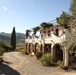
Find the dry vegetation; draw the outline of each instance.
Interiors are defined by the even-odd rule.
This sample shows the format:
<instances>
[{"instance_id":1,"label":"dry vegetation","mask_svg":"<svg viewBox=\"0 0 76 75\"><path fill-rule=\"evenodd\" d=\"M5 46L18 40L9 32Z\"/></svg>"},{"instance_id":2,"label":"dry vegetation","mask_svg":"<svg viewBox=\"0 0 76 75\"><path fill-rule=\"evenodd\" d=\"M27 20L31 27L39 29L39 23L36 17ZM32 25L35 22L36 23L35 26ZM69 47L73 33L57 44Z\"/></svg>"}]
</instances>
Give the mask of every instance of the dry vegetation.
<instances>
[{"instance_id":1,"label":"dry vegetation","mask_svg":"<svg viewBox=\"0 0 76 75\"><path fill-rule=\"evenodd\" d=\"M25 50L25 45L17 45L16 47L16 51L21 51Z\"/></svg>"}]
</instances>

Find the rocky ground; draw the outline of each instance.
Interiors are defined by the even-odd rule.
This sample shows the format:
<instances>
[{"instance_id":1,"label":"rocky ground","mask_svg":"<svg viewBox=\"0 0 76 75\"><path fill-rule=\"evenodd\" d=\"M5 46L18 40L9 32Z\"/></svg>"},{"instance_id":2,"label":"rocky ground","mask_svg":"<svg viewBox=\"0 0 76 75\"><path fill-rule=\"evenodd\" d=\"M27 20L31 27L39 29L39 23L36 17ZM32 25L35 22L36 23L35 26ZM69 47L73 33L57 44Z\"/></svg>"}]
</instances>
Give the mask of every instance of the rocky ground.
<instances>
[{"instance_id":1,"label":"rocky ground","mask_svg":"<svg viewBox=\"0 0 76 75\"><path fill-rule=\"evenodd\" d=\"M31 57L30 55L24 55L20 52L7 52L9 53L5 53L3 57L4 61L3 63L0 63L0 75L76 75L76 72L75 71L71 71L67 72L63 70L58 67L46 67L42 66L38 60L37 60L35 56Z\"/></svg>"}]
</instances>

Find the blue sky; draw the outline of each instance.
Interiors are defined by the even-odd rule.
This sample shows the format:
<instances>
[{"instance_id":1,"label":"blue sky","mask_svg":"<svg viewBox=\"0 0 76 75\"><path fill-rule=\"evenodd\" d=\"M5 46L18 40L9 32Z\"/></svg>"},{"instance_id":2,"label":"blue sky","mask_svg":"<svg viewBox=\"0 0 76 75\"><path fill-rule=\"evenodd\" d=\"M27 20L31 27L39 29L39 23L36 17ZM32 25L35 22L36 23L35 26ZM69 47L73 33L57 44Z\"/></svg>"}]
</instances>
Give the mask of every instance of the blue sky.
<instances>
[{"instance_id":1,"label":"blue sky","mask_svg":"<svg viewBox=\"0 0 76 75\"><path fill-rule=\"evenodd\" d=\"M48 22L56 19L56 17L59 17L62 12L62 11L69 12L69 9L71 0L0 0L0 32L2 32L11 33L14 26L15 26L16 30L16 32L26 33L25 32L25 30L30 29L39 25L43 22Z\"/></svg>"}]
</instances>

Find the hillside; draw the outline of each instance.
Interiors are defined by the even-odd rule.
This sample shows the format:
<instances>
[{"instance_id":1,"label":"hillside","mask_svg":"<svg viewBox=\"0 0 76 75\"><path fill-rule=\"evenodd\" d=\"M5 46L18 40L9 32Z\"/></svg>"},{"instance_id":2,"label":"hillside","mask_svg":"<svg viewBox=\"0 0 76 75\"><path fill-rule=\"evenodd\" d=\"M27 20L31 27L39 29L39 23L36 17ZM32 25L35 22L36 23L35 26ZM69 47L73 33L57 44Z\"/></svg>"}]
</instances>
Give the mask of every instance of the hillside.
<instances>
[{"instance_id":1,"label":"hillside","mask_svg":"<svg viewBox=\"0 0 76 75\"><path fill-rule=\"evenodd\" d=\"M1 40L7 43L10 43L10 37L0 34L0 40Z\"/></svg>"},{"instance_id":2,"label":"hillside","mask_svg":"<svg viewBox=\"0 0 76 75\"><path fill-rule=\"evenodd\" d=\"M1 40L7 43L10 43L11 37L11 33L9 34L10 33L1 32L0 35L0 40ZM24 44L25 40L25 34L21 33L16 33L16 40L17 44Z\"/></svg>"}]
</instances>

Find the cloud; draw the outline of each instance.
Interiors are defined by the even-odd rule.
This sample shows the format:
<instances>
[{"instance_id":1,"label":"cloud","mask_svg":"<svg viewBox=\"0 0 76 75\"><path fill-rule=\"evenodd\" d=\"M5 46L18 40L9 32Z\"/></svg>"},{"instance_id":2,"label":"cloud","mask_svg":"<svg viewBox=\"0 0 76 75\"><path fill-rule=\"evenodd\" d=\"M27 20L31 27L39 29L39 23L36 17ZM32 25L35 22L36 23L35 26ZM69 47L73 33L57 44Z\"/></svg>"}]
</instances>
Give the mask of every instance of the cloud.
<instances>
[{"instance_id":1,"label":"cloud","mask_svg":"<svg viewBox=\"0 0 76 75\"><path fill-rule=\"evenodd\" d=\"M10 15L14 15L13 14L10 10L7 10L7 7L4 5L1 7L6 11L8 11L6 12ZM14 16L14 19L17 20L18 19L17 16Z\"/></svg>"},{"instance_id":2,"label":"cloud","mask_svg":"<svg viewBox=\"0 0 76 75\"><path fill-rule=\"evenodd\" d=\"M7 10L7 7L5 6L2 7L4 8L2 9Z\"/></svg>"},{"instance_id":3,"label":"cloud","mask_svg":"<svg viewBox=\"0 0 76 75\"><path fill-rule=\"evenodd\" d=\"M15 15L14 19L17 20L17 17Z\"/></svg>"}]
</instances>

